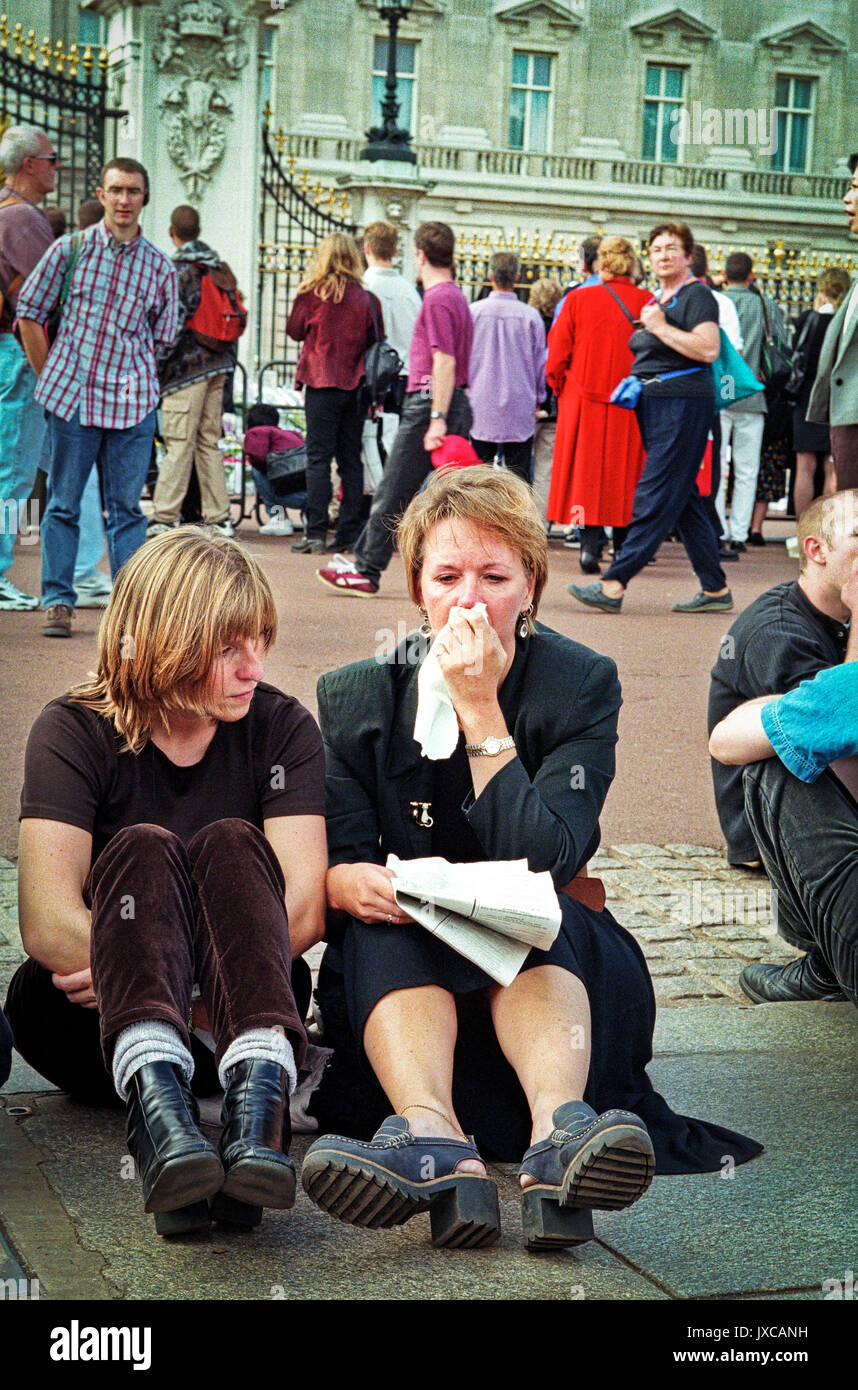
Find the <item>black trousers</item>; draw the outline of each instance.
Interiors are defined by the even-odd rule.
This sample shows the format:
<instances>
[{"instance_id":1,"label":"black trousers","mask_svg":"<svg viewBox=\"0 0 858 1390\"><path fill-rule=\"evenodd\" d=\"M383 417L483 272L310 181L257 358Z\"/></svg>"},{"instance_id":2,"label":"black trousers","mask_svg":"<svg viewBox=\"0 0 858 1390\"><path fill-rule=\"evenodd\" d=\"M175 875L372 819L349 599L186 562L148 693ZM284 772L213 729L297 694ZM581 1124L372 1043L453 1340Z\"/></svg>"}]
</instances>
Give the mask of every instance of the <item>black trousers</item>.
<instances>
[{"instance_id":1,"label":"black trousers","mask_svg":"<svg viewBox=\"0 0 858 1390\"><path fill-rule=\"evenodd\" d=\"M269 844L255 826L240 820L224 820L203 828L185 848L176 836L156 825L140 825L118 832L100 854L84 885L84 897L92 911L91 961L97 1011L73 1003L52 984L51 973L32 959L22 964L10 983L6 1006L18 1050L34 1068L60 1088L89 1103L111 1103L115 1098L109 1070L115 1038L121 1029L141 1020L161 1019L175 1026L201 1066L200 1094L210 1094L217 1084L211 1054L189 1034L191 988L197 979L217 1045L217 1060L240 1033L252 1027L283 1025L300 1066L305 1047L304 1019L310 984L305 977L303 1008L296 1002L291 981L291 959L280 866Z\"/></svg>"},{"instance_id":2,"label":"black trousers","mask_svg":"<svg viewBox=\"0 0 858 1390\"><path fill-rule=\"evenodd\" d=\"M803 950L819 952L847 997L858 1007L858 827L858 804L834 774L827 770L814 784L802 783L774 757L748 766L744 771L745 810L768 875L777 894L776 915L778 933L791 944Z\"/></svg>"},{"instance_id":3,"label":"black trousers","mask_svg":"<svg viewBox=\"0 0 858 1390\"><path fill-rule=\"evenodd\" d=\"M361 530L363 497L363 470L361 456L361 445L364 414L361 407L361 387L348 391L335 388L305 388L307 468L306 537L325 541L328 527L328 508L332 493L330 474L331 459L335 457L342 485L342 495L335 536L336 545L342 549L350 548Z\"/></svg>"},{"instance_id":4,"label":"black trousers","mask_svg":"<svg viewBox=\"0 0 858 1390\"><path fill-rule=\"evenodd\" d=\"M531 480L531 468L533 448L533 436L524 441L498 442L480 440L472 437L471 442L480 459L487 463L492 463L499 449L502 452L504 466L516 474L529 484Z\"/></svg>"},{"instance_id":5,"label":"black trousers","mask_svg":"<svg viewBox=\"0 0 858 1390\"><path fill-rule=\"evenodd\" d=\"M619 557L614 560L602 579L615 579L626 585L644 567L671 530L677 530L703 590L716 593L727 585L718 557L718 545L697 488L697 478L715 408L712 397L656 397L643 390L636 411L646 454L645 466L634 496L633 516Z\"/></svg>"},{"instance_id":6,"label":"black trousers","mask_svg":"<svg viewBox=\"0 0 858 1390\"><path fill-rule=\"evenodd\" d=\"M357 569L365 576L377 584L393 553L394 543L392 523L401 513L416 493L431 469L431 458L423 446L423 438L430 423L431 397L421 391L406 394L400 418L400 425L366 524L353 548ZM470 404L464 389L456 388L447 413L447 433L468 437L472 420Z\"/></svg>"}]
</instances>

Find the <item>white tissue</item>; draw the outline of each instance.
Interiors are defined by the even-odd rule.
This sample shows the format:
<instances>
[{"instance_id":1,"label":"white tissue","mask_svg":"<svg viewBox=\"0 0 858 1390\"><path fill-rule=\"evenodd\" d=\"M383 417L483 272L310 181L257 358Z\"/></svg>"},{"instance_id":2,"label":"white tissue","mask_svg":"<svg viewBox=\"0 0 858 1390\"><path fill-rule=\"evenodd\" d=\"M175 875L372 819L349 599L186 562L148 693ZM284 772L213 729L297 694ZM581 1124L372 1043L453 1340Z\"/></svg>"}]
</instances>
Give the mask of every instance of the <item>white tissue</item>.
<instances>
[{"instance_id":1,"label":"white tissue","mask_svg":"<svg viewBox=\"0 0 858 1390\"><path fill-rule=\"evenodd\" d=\"M459 725L433 645L422 662L418 675L418 699L413 738L420 744L422 756L435 760L448 759L455 750L459 735ZM467 611L480 614L489 621L485 603L479 602ZM453 608L450 614L464 610Z\"/></svg>"}]
</instances>

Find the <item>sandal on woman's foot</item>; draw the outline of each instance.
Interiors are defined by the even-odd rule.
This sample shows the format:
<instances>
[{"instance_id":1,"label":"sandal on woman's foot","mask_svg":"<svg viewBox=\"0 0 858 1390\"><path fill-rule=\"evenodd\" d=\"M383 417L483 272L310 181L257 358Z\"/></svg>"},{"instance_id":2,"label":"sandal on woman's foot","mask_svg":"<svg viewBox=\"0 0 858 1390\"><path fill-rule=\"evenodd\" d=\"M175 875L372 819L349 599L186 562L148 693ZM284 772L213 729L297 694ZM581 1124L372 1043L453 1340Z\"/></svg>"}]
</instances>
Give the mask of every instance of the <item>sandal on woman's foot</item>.
<instances>
[{"instance_id":1,"label":"sandal on woman's foot","mask_svg":"<svg viewBox=\"0 0 858 1390\"><path fill-rule=\"evenodd\" d=\"M385 1120L370 1143L332 1135L315 1141L307 1151L302 1170L302 1185L313 1202L328 1213L348 1223L372 1229L384 1229L399 1225L421 1212L429 1212L433 1245L469 1248L491 1245L500 1235L500 1219L497 1187L488 1176L455 1172L457 1165L466 1159L481 1161L474 1144L440 1137L414 1137L404 1116L394 1115Z\"/></svg>"},{"instance_id":2,"label":"sandal on woman's foot","mask_svg":"<svg viewBox=\"0 0 858 1390\"><path fill-rule=\"evenodd\" d=\"M612 1110L600 1115L583 1102L573 1101L559 1107L553 1114L554 1130L547 1138L532 1146L524 1156L519 1172L538 1181L523 1191L523 1223L529 1249L560 1245L565 1213L572 1244L590 1237L576 1233L576 1222L567 1219L581 1214L579 1208L617 1210L631 1205L643 1195L653 1178L655 1162L652 1143L643 1122L630 1111ZM562 1210L550 1210L553 1203Z\"/></svg>"}]
</instances>

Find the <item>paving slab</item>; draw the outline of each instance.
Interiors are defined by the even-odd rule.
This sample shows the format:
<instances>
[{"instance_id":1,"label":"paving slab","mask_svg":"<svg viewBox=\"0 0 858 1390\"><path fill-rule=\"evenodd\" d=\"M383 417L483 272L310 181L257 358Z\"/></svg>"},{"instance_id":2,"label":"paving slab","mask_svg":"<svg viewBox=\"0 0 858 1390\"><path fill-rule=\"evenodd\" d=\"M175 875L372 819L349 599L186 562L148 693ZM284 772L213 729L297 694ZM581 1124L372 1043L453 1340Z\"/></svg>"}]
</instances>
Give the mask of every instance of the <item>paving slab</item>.
<instances>
[{"instance_id":1,"label":"paving slab","mask_svg":"<svg viewBox=\"0 0 858 1390\"><path fill-rule=\"evenodd\" d=\"M858 1100L855 1083L858 1042L855 1010L849 1005L796 1004L759 1006L752 1011L695 1007L661 1014L657 1025L651 1079L676 1111L706 1118L756 1138L766 1146L763 1155L735 1168L726 1153L721 1173L656 1179L645 1203L627 1213L601 1213L599 1239L678 1298L711 1298L743 1294L767 1298L771 1292L805 1290L795 1297L823 1298L823 1280L843 1277L858 1261L858 1177L853 1160L858 1122Z\"/></svg>"}]
</instances>

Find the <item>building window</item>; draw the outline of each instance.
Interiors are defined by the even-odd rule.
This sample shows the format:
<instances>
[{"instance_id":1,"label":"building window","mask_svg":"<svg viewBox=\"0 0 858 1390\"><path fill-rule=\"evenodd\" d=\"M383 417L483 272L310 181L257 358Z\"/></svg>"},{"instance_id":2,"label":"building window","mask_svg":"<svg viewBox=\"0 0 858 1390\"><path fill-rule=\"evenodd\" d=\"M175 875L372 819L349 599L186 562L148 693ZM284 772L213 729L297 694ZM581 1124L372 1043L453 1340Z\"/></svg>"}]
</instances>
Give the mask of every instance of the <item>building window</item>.
<instances>
[{"instance_id":1,"label":"building window","mask_svg":"<svg viewBox=\"0 0 858 1390\"><path fill-rule=\"evenodd\" d=\"M777 124L777 147L771 157L771 164L774 169L786 172L806 172L810 165L815 94L815 80L810 78L780 75L776 78L775 91L775 113Z\"/></svg>"},{"instance_id":2,"label":"building window","mask_svg":"<svg viewBox=\"0 0 858 1390\"><path fill-rule=\"evenodd\" d=\"M512 57L512 73L510 97L509 144L511 148L543 152L548 152L550 145L551 110L551 55L514 51Z\"/></svg>"},{"instance_id":3,"label":"building window","mask_svg":"<svg viewBox=\"0 0 858 1390\"><path fill-rule=\"evenodd\" d=\"M642 158L666 163L678 161L680 145L677 139L671 138L679 112L682 106L685 71L683 68L648 63L646 67L643 125Z\"/></svg>"},{"instance_id":4,"label":"building window","mask_svg":"<svg viewBox=\"0 0 858 1390\"><path fill-rule=\"evenodd\" d=\"M396 98L399 104L397 123L399 127L413 134L416 111L416 43L411 41L396 41ZM372 84L372 125L379 126L383 124L382 105L385 98L388 52L388 39L375 38L374 49Z\"/></svg>"},{"instance_id":5,"label":"building window","mask_svg":"<svg viewBox=\"0 0 858 1390\"><path fill-rule=\"evenodd\" d=\"M81 12L78 16L78 44L82 46L101 47L104 41L104 24L101 16L91 12Z\"/></svg>"}]
</instances>

